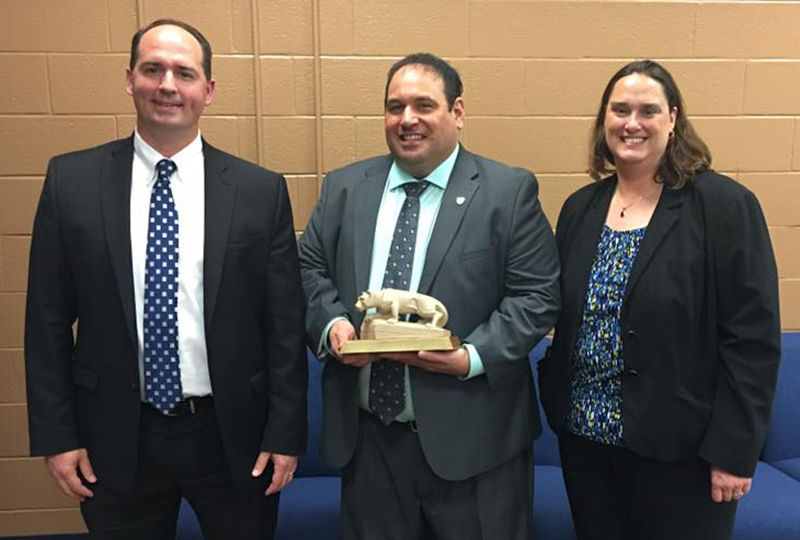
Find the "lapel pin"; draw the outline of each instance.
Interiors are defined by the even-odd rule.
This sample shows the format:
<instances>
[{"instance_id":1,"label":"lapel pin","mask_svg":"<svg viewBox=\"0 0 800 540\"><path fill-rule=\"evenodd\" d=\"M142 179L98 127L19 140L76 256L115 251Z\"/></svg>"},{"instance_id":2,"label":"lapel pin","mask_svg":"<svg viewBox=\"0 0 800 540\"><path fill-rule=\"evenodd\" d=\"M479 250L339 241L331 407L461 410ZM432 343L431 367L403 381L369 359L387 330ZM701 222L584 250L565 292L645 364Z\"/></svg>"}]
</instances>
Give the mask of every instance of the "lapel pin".
<instances>
[{"instance_id":1,"label":"lapel pin","mask_svg":"<svg viewBox=\"0 0 800 540\"><path fill-rule=\"evenodd\" d=\"M466 200L467 199L463 196L458 196L456 199L456 204L460 206L461 205L463 205Z\"/></svg>"}]
</instances>

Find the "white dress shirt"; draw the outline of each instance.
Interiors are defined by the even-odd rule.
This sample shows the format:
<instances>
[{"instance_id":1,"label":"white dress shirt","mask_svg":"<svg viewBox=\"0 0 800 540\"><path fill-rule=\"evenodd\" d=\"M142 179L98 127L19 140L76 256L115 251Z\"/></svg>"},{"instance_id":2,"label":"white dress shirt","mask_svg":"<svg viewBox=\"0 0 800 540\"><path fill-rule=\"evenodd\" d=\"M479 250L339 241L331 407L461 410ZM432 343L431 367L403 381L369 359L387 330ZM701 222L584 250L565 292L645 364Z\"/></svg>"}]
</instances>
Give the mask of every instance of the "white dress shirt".
<instances>
[{"instance_id":1,"label":"white dress shirt","mask_svg":"<svg viewBox=\"0 0 800 540\"><path fill-rule=\"evenodd\" d=\"M179 356L183 396L203 396L211 394L204 326L203 262L204 258L205 191L204 162L200 133L189 145L170 158L178 167L169 181L178 216L178 298L177 307ZM141 388L144 389L143 330L143 313L146 257L150 197L156 178L156 164L165 157L147 143L135 131L130 204L130 223L131 249L138 341L138 353Z\"/></svg>"}]
</instances>

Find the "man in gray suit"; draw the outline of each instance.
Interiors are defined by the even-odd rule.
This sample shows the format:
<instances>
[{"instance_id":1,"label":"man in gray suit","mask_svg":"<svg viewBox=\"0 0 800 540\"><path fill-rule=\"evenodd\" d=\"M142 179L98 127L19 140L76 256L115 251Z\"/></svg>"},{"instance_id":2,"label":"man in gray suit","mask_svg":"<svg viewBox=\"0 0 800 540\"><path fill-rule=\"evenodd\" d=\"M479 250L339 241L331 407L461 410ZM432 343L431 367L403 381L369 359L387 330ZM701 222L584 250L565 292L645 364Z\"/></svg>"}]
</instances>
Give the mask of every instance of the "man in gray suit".
<instances>
[{"instance_id":1,"label":"man in gray suit","mask_svg":"<svg viewBox=\"0 0 800 540\"><path fill-rule=\"evenodd\" d=\"M342 468L342 517L344 538L371 539L454 538L528 539L532 502L532 442L541 429L527 354L554 324L559 308L559 263L552 233L537 198L538 186L533 174L469 153L458 141L466 117L460 76L446 61L429 54L415 54L398 61L389 71L385 97L385 133L391 154L372 158L329 173L318 203L300 241L301 268L307 300L307 334L324 365L322 385L324 398L322 453L327 462ZM464 346L454 351L369 355L342 355L341 345L356 338L363 315L353 307L360 292L392 287L435 296L447 306L450 317L447 328L463 339Z\"/></svg>"}]
</instances>

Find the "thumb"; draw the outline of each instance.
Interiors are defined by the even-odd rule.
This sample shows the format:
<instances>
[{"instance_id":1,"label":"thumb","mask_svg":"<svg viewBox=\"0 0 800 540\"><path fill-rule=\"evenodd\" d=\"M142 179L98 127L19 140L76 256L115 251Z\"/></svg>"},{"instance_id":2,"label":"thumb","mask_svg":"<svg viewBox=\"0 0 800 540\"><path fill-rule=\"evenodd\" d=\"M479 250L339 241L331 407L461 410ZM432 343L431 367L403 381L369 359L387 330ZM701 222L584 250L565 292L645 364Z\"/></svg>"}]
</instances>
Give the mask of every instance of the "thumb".
<instances>
[{"instance_id":1,"label":"thumb","mask_svg":"<svg viewBox=\"0 0 800 540\"><path fill-rule=\"evenodd\" d=\"M268 452L260 452L252 471L251 474L253 477L257 477L261 475L265 468L270 458L271 454Z\"/></svg>"},{"instance_id":2,"label":"thumb","mask_svg":"<svg viewBox=\"0 0 800 540\"><path fill-rule=\"evenodd\" d=\"M80 453L78 465L81 472L83 476L88 482L93 483L97 480L95 475L90 461L87 453L88 452L84 451Z\"/></svg>"}]
</instances>

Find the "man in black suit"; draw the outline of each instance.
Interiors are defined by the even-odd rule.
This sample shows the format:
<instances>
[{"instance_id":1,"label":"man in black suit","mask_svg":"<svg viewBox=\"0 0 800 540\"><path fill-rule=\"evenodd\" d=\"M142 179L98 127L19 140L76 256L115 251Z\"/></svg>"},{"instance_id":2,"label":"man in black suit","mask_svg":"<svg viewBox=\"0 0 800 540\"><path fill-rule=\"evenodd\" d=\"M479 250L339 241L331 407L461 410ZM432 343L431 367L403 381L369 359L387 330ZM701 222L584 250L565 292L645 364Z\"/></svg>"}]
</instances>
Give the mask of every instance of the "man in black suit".
<instances>
[{"instance_id":1,"label":"man in black suit","mask_svg":"<svg viewBox=\"0 0 800 540\"><path fill-rule=\"evenodd\" d=\"M125 87L138 112L134 136L51 159L34 225L31 250L25 338L31 453L43 456L52 475L66 494L78 499L89 530L98 538L172 538L181 496L193 506L207 538L267 538L273 536L279 492L291 479L306 442L306 369L303 341L304 312L290 205L284 178L213 148L200 138L198 123L203 109L214 100L210 45L200 32L179 20L157 20L135 33Z\"/></svg>"},{"instance_id":2,"label":"man in black suit","mask_svg":"<svg viewBox=\"0 0 800 540\"><path fill-rule=\"evenodd\" d=\"M458 538L527 539L532 505L532 441L541 429L527 354L554 324L559 306L559 265L552 231L539 205L537 180L529 171L509 167L468 152L457 140L466 116L460 76L446 61L429 54L414 54L399 61L389 70L385 98L385 133L391 154L359 162L328 174L318 204L300 241L301 270L307 301L307 334L324 362L322 456L333 465L342 467L342 516L344 537L370 539ZM449 310L448 328L465 342L464 347L448 352L394 353L381 356L342 354L341 345L356 338L363 316L353 305L361 291L384 288L407 289L437 297Z\"/></svg>"}]
</instances>

